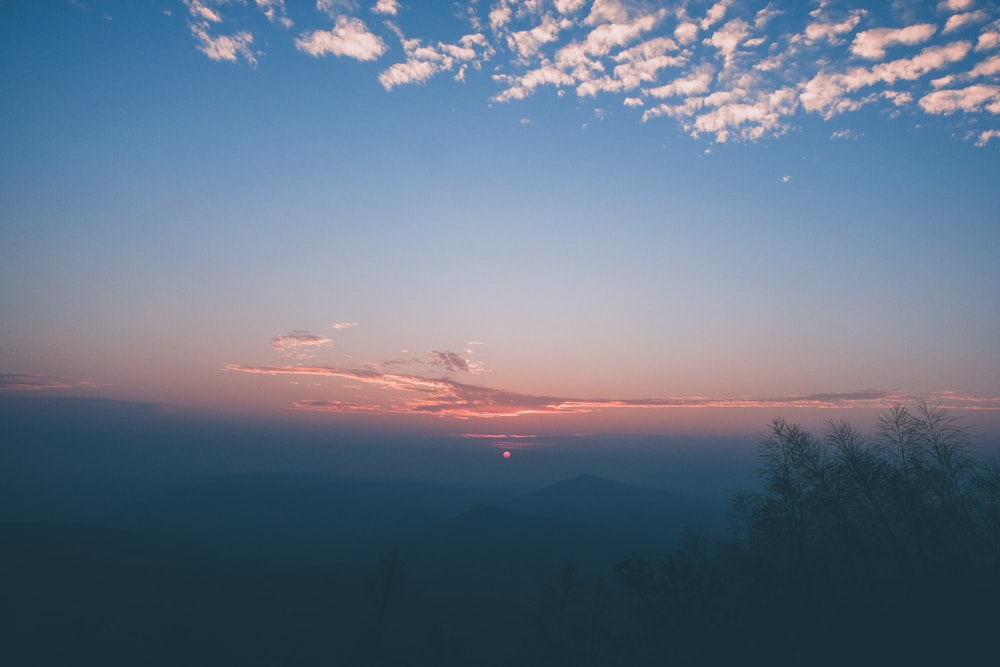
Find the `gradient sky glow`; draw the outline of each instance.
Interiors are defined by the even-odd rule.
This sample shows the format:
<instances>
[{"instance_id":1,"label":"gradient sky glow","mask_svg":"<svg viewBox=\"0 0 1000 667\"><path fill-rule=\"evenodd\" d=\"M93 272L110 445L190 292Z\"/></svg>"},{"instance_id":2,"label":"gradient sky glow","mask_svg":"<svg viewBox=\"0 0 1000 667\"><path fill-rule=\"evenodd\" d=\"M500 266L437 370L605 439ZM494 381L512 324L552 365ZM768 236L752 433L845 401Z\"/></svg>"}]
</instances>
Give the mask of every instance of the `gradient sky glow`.
<instances>
[{"instance_id":1,"label":"gradient sky glow","mask_svg":"<svg viewBox=\"0 0 1000 667\"><path fill-rule=\"evenodd\" d=\"M376 430L403 428L445 434L755 432L775 414L807 421L862 414L918 396L954 409L996 438L1000 430L1000 4L990 0L808 1L483 0L412 2L389 0L54 0L0 5L0 396L98 397L169 405L178 412L311 420Z\"/></svg>"}]
</instances>

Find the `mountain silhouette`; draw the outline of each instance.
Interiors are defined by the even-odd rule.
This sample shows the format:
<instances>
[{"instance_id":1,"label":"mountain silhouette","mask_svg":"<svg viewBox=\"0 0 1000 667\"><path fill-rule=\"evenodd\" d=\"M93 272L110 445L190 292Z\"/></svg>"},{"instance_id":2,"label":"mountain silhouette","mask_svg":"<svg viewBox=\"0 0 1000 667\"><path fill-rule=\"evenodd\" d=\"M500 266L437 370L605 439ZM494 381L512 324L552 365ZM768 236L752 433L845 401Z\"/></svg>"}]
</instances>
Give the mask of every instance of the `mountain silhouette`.
<instances>
[{"instance_id":1,"label":"mountain silhouette","mask_svg":"<svg viewBox=\"0 0 1000 667\"><path fill-rule=\"evenodd\" d=\"M711 533L720 533L725 525L727 508L725 504L622 483L587 474L583 474L551 485L535 492L512 500L506 506L525 513L615 527L638 534L658 534L666 538L679 537L685 528L696 528Z\"/></svg>"}]
</instances>

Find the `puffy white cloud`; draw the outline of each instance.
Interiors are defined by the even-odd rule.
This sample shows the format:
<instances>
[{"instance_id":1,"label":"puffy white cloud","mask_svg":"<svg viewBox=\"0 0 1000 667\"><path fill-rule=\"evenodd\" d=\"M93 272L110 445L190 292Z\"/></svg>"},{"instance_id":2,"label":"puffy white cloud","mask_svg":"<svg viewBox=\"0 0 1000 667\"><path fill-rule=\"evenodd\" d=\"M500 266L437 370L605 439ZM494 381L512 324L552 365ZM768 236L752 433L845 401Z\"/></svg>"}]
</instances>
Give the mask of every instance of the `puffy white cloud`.
<instances>
[{"instance_id":1,"label":"puffy white cloud","mask_svg":"<svg viewBox=\"0 0 1000 667\"><path fill-rule=\"evenodd\" d=\"M928 41L936 32L936 27L932 24L918 24L900 28L876 28L858 33L852 43L851 50L854 55L871 60L877 60L885 57L887 48L898 45L915 45Z\"/></svg>"},{"instance_id":2,"label":"puffy white cloud","mask_svg":"<svg viewBox=\"0 0 1000 667\"><path fill-rule=\"evenodd\" d=\"M969 75L971 78L975 78L1000 74L1000 53L980 62L970 70Z\"/></svg>"},{"instance_id":3,"label":"puffy white cloud","mask_svg":"<svg viewBox=\"0 0 1000 667\"><path fill-rule=\"evenodd\" d=\"M668 84L646 90L650 96L658 98L681 97L688 97L707 93L713 78L713 71L710 65L705 65L687 77L680 77Z\"/></svg>"},{"instance_id":4,"label":"puffy white cloud","mask_svg":"<svg viewBox=\"0 0 1000 667\"><path fill-rule=\"evenodd\" d=\"M501 74L493 75L497 81L507 84L508 88L495 96L494 101L503 102L523 99L533 94L538 87L543 85L566 86L573 86L577 83L575 79L550 63L546 62L540 66L520 76L513 76Z\"/></svg>"},{"instance_id":5,"label":"puffy white cloud","mask_svg":"<svg viewBox=\"0 0 1000 667\"><path fill-rule=\"evenodd\" d=\"M509 4L503 2L489 12L489 19L491 27L494 31L500 30L510 23L512 16L512 10Z\"/></svg>"},{"instance_id":6,"label":"puffy white cloud","mask_svg":"<svg viewBox=\"0 0 1000 667\"><path fill-rule=\"evenodd\" d=\"M397 16L399 9L399 4L398 0L377 0L376 4L373 6L372 10L374 13L392 16Z\"/></svg>"},{"instance_id":7,"label":"puffy white cloud","mask_svg":"<svg viewBox=\"0 0 1000 667\"><path fill-rule=\"evenodd\" d=\"M585 50L588 54L597 55L607 55L613 48L626 45L637 39L641 34L650 30L664 17L662 11L654 14L643 15L630 22L612 23L601 24L594 28L587 36L585 40Z\"/></svg>"},{"instance_id":8,"label":"puffy white cloud","mask_svg":"<svg viewBox=\"0 0 1000 667\"><path fill-rule=\"evenodd\" d=\"M589 14L585 20L586 25L595 25L603 23L625 23L629 21L630 15L629 9L625 2L618 0L594 0Z\"/></svg>"},{"instance_id":9,"label":"puffy white cloud","mask_svg":"<svg viewBox=\"0 0 1000 667\"><path fill-rule=\"evenodd\" d=\"M543 45L556 41L560 30L564 25L552 15L545 15L539 25L527 30L513 32L508 35L508 45L515 50L524 58L529 58L536 55Z\"/></svg>"},{"instance_id":10,"label":"puffy white cloud","mask_svg":"<svg viewBox=\"0 0 1000 667\"><path fill-rule=\"evenodd\" d=\"M786 118L793 114L798 104L797 95L792 88L786 88L763 94L752 100L735 100L725 97L720 98L720 104L713 104L712 96L706 97L706 104L713 107L695 116L693 124L694 134L707 133L713 134L717 142L723 143L733 138L739 138L743 140L756 140L766 136L778 135L787 130Z\"/></svg>"},{"instance_id":11,"label":"puffy white cloud","mask_svg":"<svg viewBox=\"0 0 1000 667\"><path fill-rule=\"evenodd\" d=\"M564 15L573 14L577 12L586 4L586 0L555 0L555 5L556 9L559 13Z\"/></svg>"},{"instance_id":12,"label":"puffy white cloud","mask_svg":"<svg viewBox=\"0 0 1000 667\"><path fill-rule=\"evenodd\" d=\"M453 15L470 23L473 32L452 43L405 35L394 21L366 23L356 15L365 6L374 14L391 17L402 10L399 0L315 0L316 10L331 16L332 29L299 33L293 42L300 51L314 56L335 55L365 61L376 60L388 52L387 39L398 37L405 58L381 71L377 78L385 89L423 82L446 71L460 82L501 53L490 74L499 90L490 98L497 103L524 99L543 87L552 87L560 97L573 92L579 97L618 95L618 103L630 108L643 107L642 121L665 116L693 136L711 136L717 141L751 140L786 132L797 113L815 113L826 119L873 104L900 116L897 108L908 107L917 112L947 114L949 107L964 113L994 114L995 99L980 99L981 86L995 86L1000 66L1000 12L994 4L945 0L929 12L915 0L861 8L854 3L819 0L804 17L768 0L661 3L639 0L475 0ZM226 29L233 13L250 8L264 30L289 25L285 0L183 0L197 48L214 60L256 63L258 38L241 19L241 30ZM952 39L960 30L965 40Z\"/></svg>"},{"instance_id":13,"label":"puffy white cloud","mask_svg":"<svg viewBox=\"0 0 1000 667\"><path fill-rule=\"evenodd\" d=\"M976 47L976 51L992 50L1000 46L1000 20L980 33Z\"/></svg>"},{"instance_id":14,"label":"puffy white cloud","mask_svg":"<svg viewBox=\"0 0 1000 667\"><path fill-rule=\"evenodd\" d=\"M833 44L841 43L841 36L854 30L867 12L863 10L854 10L844 19L840 21L816 21L806 26L804 34L807 41L813 43L825 40Z\"/></svg>"},{"instance_id":15,"label":"puffy white cloud","mask_svg":"<svg viewBox=\"0 0 1000 667\"><path fill-rule=\"evenodd\" d=\"M942 4L945 9L957 12L967 10L974 6L976 0L945 0Z\"/></svg>"},{"instance_id":16,"label":"puffy white cloud","mask_svg":"<svg viewBox=\"0 0 1000 667\"><path fill-rule=\"evenodd\" d=\"M191 30L198 43L196 47L212 60L234 62L241 57L251 65L256 64L257 60L251 48L253 41L253 35L245 31L229 35L211 36L201 25L192 25Z\"/></svg>"},{"instance_id":17,"label":"puffy white cloud","mask_svg":"<svg viewBox=\"0 0 1000 667\"><path fill-rule=\"evenodd\" d=\"M963 59L973 47L970 42L960 41L945 45L928 47L915 57L878 64L873 68L872 73L877 79L891 84L899 80L914 80L932 71Z\"/></svg>"},{"instance_id":18,"label":"puffy white cloud","mask_svg":"<svg viewBox=\"0 0 1000 667\"><path fill-rule=\"evenodd\" d=\"M318 30L300 35L295 41L296 48L315 57L329 55L349 57L361 61L374 61L386 52L386 47L382 39L377 35L369 31L362 19L343 16L339 16L332 30Z\"/></svg>"},{"instance_id":19,"label":"puffy white cloud","mask_svg":"<svg viewBox=\"0 0 1000 667\"><path fill-rule=\"evenodd\" d=\"M871 95L856 97L851 94L863 89L881 83L893 84L899 81L912 81L932 71L963 59L971 48L970 42L956 42L948 45L927 47L914 58L902 59L876 65L871 69L858 67L842 72L819 72L801 87L800 100L807 111L819 113L828 119L837 114L858 109L874 99ZM897 105L912 98L896 94L883 95Z\"/></svg>"},{"instance_id":20,"label":"puffy white cloud","mask_svg":"<svg viewBox=\"0 0 1000 667\"><path fill-rule=\"evenodd\" d=\"M955 31L972 24L981 23L988 19L988 14L984 11L977 11L973 12L967 12L953 15L947 19L943 32L948 33Z\"/></svg>"},{"instance_id":21,"label":"puffy white cloud","mask_svg":"<svg viewBox=\"0 0 1000 667\"><path fill-rule=\"evenodd\" d=\"M652 39L619 53L613 59L620 64L615 66L613 71L615 79L619 80L625 90L632 90L644 83L655 82L661 70L670 67L680 67L687 63L687 57L677 53L677 44L671 39L666 36Z\"/></svg>"},{"instance_id":22,"label":"puffy white cloud","mask_svg":"<svg viewBox=\"0 0 1000 667\"><path fill-rule=\"evenodd\" d=\"M699 30L698 25L692 22L683 22L678 24L673 33L675 38L682 44L690 44L696 40Z\"/></svg>"},{"instance_id":23,"label":"puffy white cloud","mask_svg":"<svg viewBox=\"0 0 1000 667\"><path fill-rule=\"evenodd\" d=\"M732 62L736 50L738 46L747 39L750 33L750 25L741 19L733 19L725 24L715 32L707 41L718 49L728 65Z\"/></svg>"},{"instance_id":24,"label":"puffy white cloud","mask_svg":"<svg viewBox=\"0 0 1000 667\"><path fill-rule=\"evenodd\" d=\"M925 112L933 114L950 114L958 112L976 112L984 109L993 114L1000 114L1000 86L978 84L959 89L950 89L935 91L926 95L919 100L918 104Z\"/></svg>"},{"instance_id":25,"label":"puffy white cloud","mask_svg":"<svg viewBox=\"0 0 1000 667\"><path fill-rule=\"evenodd\" d=\"M727 10L732 3L732 0L721 0L712 5L702 20L700 25L703 30L707 30L713 25L717 23L723 19Z\"/></svg>"}]
</instances>

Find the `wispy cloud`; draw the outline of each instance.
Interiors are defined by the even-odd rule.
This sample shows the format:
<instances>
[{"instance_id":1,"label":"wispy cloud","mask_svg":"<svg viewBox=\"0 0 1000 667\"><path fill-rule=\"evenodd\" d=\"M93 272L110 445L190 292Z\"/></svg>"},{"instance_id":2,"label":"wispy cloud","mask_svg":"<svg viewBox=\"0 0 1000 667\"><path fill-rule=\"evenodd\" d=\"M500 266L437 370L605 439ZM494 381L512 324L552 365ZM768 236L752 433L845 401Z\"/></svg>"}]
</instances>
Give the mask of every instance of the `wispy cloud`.
<instances>
[{"instance_id":1,"label":"wispy cloud","mask_svg":"<svg viewBox=\"0 0 1000 667\"><path fill-rule=\"evenodd\" d=\"M432 351L433 361L434 364L443 368L448 371L453 372L459 371L468 372L469 368L468 362L457 354L453 352L436 351Z\"/></svg>"},{"instance_id":2,"label":"wispy cloud","mask_svg":"<svg viewBox=\"0 0 1000 667\"><path fill-rule=\"evenodd\" d=\"M271 338L271 344L272 348L290 357L297 359L306 359L314 357L317 348L333 346L333 340L326 337L317 335L304 331L296 331L290 334Z\"/></svg>"},{"instance_id":3,"label":"wispy cloud","mask_svg":"<svg viewBox=\"0 0 1000 667\"><path fill-rule=\"evenodd\" d=\"M355 327L360 326L358 322L342 322L338 321L333 324L332 328L336 330L342 330Z\"/></svg>"},{"instance_id":4,"label":"wispy cloud","mask_svg":"<svg viewBox=\"0 0 1000 667\"><path fill-rule=\"evenodd\" d=\"M49 390L83 388L94 388L103 386L90 379L67 378L59 375L31 373L0 373L0 392L29 392Z\"/></svg>"},{"instance_id":5,"label":"wispy cloud","mask_svg":"<svg viewBox=\"0 0 1000 667\"><path fill-rule=\"evenodd\" d=\"M884 408L894 403L906 401L910 396L898 391L873 390L774 397L682 397L635 399L587 399L526 394L459 382L448 378L434 378L411 374L396 374L363 369L351 369L328 366L256 366L229 364L224 370L241 373L276 376L314 376L342 379L397 392L392 398L383 402L368 402L315 399L301 400L291 405L295 409L332 412L367 412L385 414L422 414L462 419L477 418L509 418L527 415L559 415L578 414L613 409L775 408ZM952 392L942 392L928 397L946 407L959 409L1000 410L1000 397L978 397Z\"/></svg>"}]
</instances>

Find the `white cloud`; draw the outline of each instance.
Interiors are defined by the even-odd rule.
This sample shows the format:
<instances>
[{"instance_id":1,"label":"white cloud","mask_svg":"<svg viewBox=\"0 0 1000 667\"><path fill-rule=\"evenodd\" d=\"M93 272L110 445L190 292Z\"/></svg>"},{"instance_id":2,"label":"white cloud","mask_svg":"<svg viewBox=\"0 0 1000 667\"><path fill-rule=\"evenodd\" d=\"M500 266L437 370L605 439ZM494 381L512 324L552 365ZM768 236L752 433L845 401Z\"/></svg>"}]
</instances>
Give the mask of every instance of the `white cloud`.
<instances>
[{"instance_id":1,"label":"white cloud","mask_svg":"<svg viewBox=\"0 0 1000 667\"><path fill-rule=\"evenodd\" d=\"M251 48L253 41L253 35L248 32L239 32L232 35L222 35L214 37L210 36L202 26L197 24L191 26L191 30L198 43L197 48L212 60L234 62L241 57L248 63L252 65L256 64L257 60Z\"/></svg>"},{"instance_id":2,"label":"white cloud","mask_svg":"<svg viewBox=\"0 0 1000 667\"><path fill-rule=\"evenodd\" d=\"M397 16L399 9L399 4L398 0L378 0L372 9L374 13L392 16Z\"/></svg>"},{"instance_id":3,"label":"white cloud","mask_svg":"<svg viewBox=\"0 0 1000 667\"><path fill-rule=\"evenodd\" d=\"M945 45L928 47L915 57L907 59L902 59L877 65L872 70L873 74L880 80L891 84L899 80L914 80L933 70L942 68L947 65L964 59L972 47L970 42L961 41Z\"/></svg>"},{"instance_id":4,"label":"white cloud","mask_svg":"<svg viewBox=\"0 0 1000 667\"><path fill-rule=\"evenodd\" d=\"M677 53L677 44L671 39L667 37L658 37L646 41L636 46L618 53L613 59L620 64L614 67L614 77L621 82L624 89L629 90L635 89L643 83L650 83L655 82L661 70L670 67L680 67L687 63L687 57Z\"/></svg>"},{"instance_id":5,"label":"white cloud","mask_svg":"<svg viewBox=\"0 0 1000 667\"><path fill-rule=\"evenodd\" d=\"M949 33L958 30L971 24L981 23L988 19L988 14L984 11L976 11L956 14L947 19L943 33Z\"/></svg>"},{"instance_id":6,"label":"white cloud","mask_svg":"<svg viewBox=\"0 0 1000 667\"><path fill-rule=\"evenodd\" d=\"M184 0L192 19L201 22L214 23L220 23L222 20L221 16L214 10L209 7L199 0Z\"/></svg>"},{"instance_id":7,"label":"white cloud","mask_svg":"<svg viewBox=\"0 0 1000 667\"><path fill-rule=\"evenodd\" d=\"M257 6L265 15L268 20L273 23L279 23L287 28L292 27L293 23L288 17L285 5L285 0L255 0Z\"/></svg>"},{"instance_id":8,"label":"white cloud","mask_svg":"<svg viewBox=\"0 0 1000 667\"><path fill-rule=\"evenodd\" d=\"M993 114L1000 114L1000 87L993 85L973 85L960 89L949 89L936 91L928 94L921 98L918 103L921 108L928 113L935 114L950 114L958 112L974 112L984 109Z\"/></svg>"},{"instance_id":9,"label":"white cloud","mask_svg":"<svg viewBox=\"0 0 1000 667\"><path fill-rule=\"evenodd\" d=\"M508 35L508 43L511 49L516 50L522 58L529 58L537 54L542 46L557 40L562 24L553 15L544 15L542 23L528 30L513 32Z\"/></svg>"},{"instance_id":10,"label":"white cloud","mask_svg":"<svg viewBox=\"0 0 1000 667\"><path fill-rule=\"evenodd\" d=\"M800 100L807 111L819 113L826 119L843 112L856 110L875 99L870 95L863 97L851 97L852 93L879 83L893 84L899 81L912 81L932 71L963 59L971 48L970 42L956 42L948 45L928 47L914 58L904 59L879 64L870 69L859 67L843 72L821 72L801 86ZM884 96L897 104L907 98L890 94Z\"/></svg>"},{"instance_id":11,"label":"white cloud","mask_svg":"<svg viewBox=\"0 0 1000 667\"><path fill-rule=\"evenodd\" d=\"M899 29L885 28L878 28L864 31L857 34L851 47L852 54L871 60L877 60L885 57L887 48L898 45L913 45L925 42L935 34L937 28L932 24L918 24Z\"/></svg>"},{"instance_id":12,"label":"white cloud","mask_svg":"<svg viewBox=\"0 0 1000 667\"><path fill-rule=\"evenodd\" d=\"M963 11L971 8L975 4L975 0L946 0L941 4L947 9L953 11Z\"/></svg>"},{"instance_id":13,"label":"white cloud","mask_svg":"<svg viewBox=\"0 0 1000 667\"><path fill-rule=\"evenodd\" d=\"M888 100L897 107L906 107L913 103L913 95L909 92L903 91L887 90L882 93L882 97Z\"/></svg>"},{"instance_id":14,"label":"white cloud","mask_svg":"<svg viewBox=\"0 0 1000 667\"><path fill-rule=\"evenodd\" d=\"M782 11L776 8L773 5L769 4L767 6L756 13L754 19L754 27L757 29L763 29L770 23L772 19L782 14Z\"/></svg>"},{"instance_id":15,"label":"white cloud","mask_svg":"<svg viewBox=\"0 0 1000 667\"><path fill-rule=\"evenodd\" d=\"M510 22L512 17L512 11L510 6L506 2L502 2L489 13L489 19L491 27L495 32L507 26Z\"/></svg>"},{"instance_id":16,"label":"white cloud","mask_svg":"<svg viewBox=\"0 0 1000 667\"><path fill-rule=\"evenodd\" d=\"M628 22L630 15L629 10L625 3L620 0L594 0L591 11L584 22L588 25L595 25L608 22L613 23L624 23Z\"/></svg>"},{"instance_id":17,"label":"white cloud","mask_svg":"<svg viewBox=\"0 0 1000 667\"><path fill-rule=\"evenodd\" d=\"M978 147L984 147L987 143L993 139L1000 139L1000 130L987 130L980 133L975 144Z\"/></svg>"},{"instance_id":18,"label":"white cloud","mask_svg":"<svg viewBox=\"0 0 1000 667\"><path fill-rule=\"evenodd\" d=\"M501 102L524 99L534 93L537 88L544 85L567 86L573 86L577 83L574 78L566 74L550 63L543 63L541 66L518 77L501 74L493 75L497 81L508 84L508 88L495 96L494 101Z\"/></svg>"},{"instance_id":19,"label":"white cloud","mask_svg":"<svg viewBox=\"0 0 1000 667\"><path fill-rule=\"evenodd\" d=\"M295 41L296 48L315 57L328 55L343 56L362 61L374 61L386 52L386 46L380 37L369 31L361 19L341 16L336 21L334 28L328 31L318 30L300 35Z\"/></svg>"},{"instance_id":20,"label":"white cloud","mask_svg":"<svg viewBox=\"0 0 1000 667\"><path fill-rule=\"evenodd\" d=\"M1000 45L1000 28L997 28L984 31L979 35L976 47L976 51L979 51L995 49Z\"/></svg>"},{"instance_id":21,"label":"white cloud","mask_svg":"<svg viewBox=\"0 0 1000 667\"><path fill-rule=\"evenodd\" d=\"M797 97L794 90L787 88L764 94L753 100L745 101L729 101L725 98L714 108L696 116L693 125L693 129L696 136L701 133L712 133L718 143L724 143L734 138L745 140L756 140L766 136L779 135L788 129L785 118L794 112L798 104ZM706 98L706 105L712 104L712 97Z\"/></svg>"},{"instance_id":22,"label":"white cloud","mask_svg":"<svg viewBox=\"0 0 1000 667\"><path fill-rule=\"evenodd\" d=\"M678 97L687 97L707 93L713 78L713 72L711 66L704 66L687 77L678 78L668 84L650 89L646 91L650 96L658 98Z\"/></svg>"},{"instance_id":23,"label":"white cloud","mask_svg":"<svg viewBox=\"0 0 1000 667\"><path fill-rule=\"evenodd\" d=\"M640 16L633 21L625 23L611 23L599 25L588 34L585 43L585 49L587 53L595 55L607 55L613 48L626 45L634 41L643 33L650 31L663 17L662 11L657 13Z\"/></svg>"},{"instance_id":24,"label":"white cloud","mask_svg":"<svg viewBox=\"0 0 1000 667\"><path fill-rule=\"evenodd\" d=\"M443 72L462 82L499 54L507 58L488 72L497 87L492 102L523 100L542 87L552 87L557 96L594 97L594 106L643 108L642 121L665 116L693 136L708 135L718 141L751 140L787 132L797 112L815 113L827 119L872 104L898 115L901 106L923 113L994 113L995 98L980 100L982 86L993 87L1000 72L1000 13L995 4L944 0L934 13L914 0L861 9L857 3L817 0L801 15L769 0L705 0L668 3L638 0L475 0L452 15L473 25L473 31L452 44L415 36L406 38L395 21L365 23L357 14L363 8L387 18L401 13L400 0L313 0L317 11L330 15L332 29L303 32L293 39L298 50L314 56L337 55L367 62L386 55L394 32L404 54L377 76L384 89L425 82ZM213 60L256 64L258 44L272 41L256 32L291 25L284 0L182 0L197 48ZM261 27L252 27L243 16L237 30L227 26L239 8L248 9ZM963 30L964 41L948 39ZM419 12L420 4L409 3L408 9ZM612 95L617 99L596 101L596 97Z\"/></svg>"},{"instance_id":25,"label":"white cloud","mask_svg":"<svg viewBox=\"0 0 1000 667\"><path fill-rule=\"evenodd\" d=\"M674 36L681 44L689 44L696 40L699 29L697 24L690 22L682 22L674 29Z\"/></svg>"},{"instance_id":26,"label":"white cloud","mask_svg":"<svg viewBox=\"0 0 1000 667\"><path fill-rule=\"evenodd\" d=\"M729 6L732 4L732 0L721 0L713 5L708 11L705 17L700 23L701 29L706 30L723 19Z\"/></svg>"},{"instance_id":27,"label":"white cloud","mask_svg":"<svg viewBox=\"0 0 1000 667\"><path fill-rule=\"evenodd\" d=\"M478 33L463 36L457 44L439 43L435 46L423 45L419 39L402 39L403 48L407 58L405 62L393 64L379 75L379 81L387 91L397 86L412 83L423 83L439 72L453 70L457 64L471 63L475 66L479 66L480 62L489 56L489 46L484 36ZM464 65L459 70L456 78L460 80L464 75Z\"/></svg>"},{"instance_id":28,"label":"white cloud","mask_svg":"<svg viewBox=\"0 0 1000 667\"><path fill-rule=\"evenodd\" d=\"M982 61L970 70L969 75L972 78L977 78L983 76L991 76L1000 74L1000 54L991 57L986 60Z\"/></svg>"},{"instance_id":29,"label":"white cloud","mask_svg":"<svg viewBox=\"0 0 1000 667\"><path fill-rule=\"evenodd\" d=\"M857 139L857 134L853 130L849 129L842 129L836 131L831 134L830 139L833 140L842 140Z\"/></svg>"},{"instance_id":30,"label":"white cloud","mask_svg":"<svg viewBox=\"0 0 1000 667\"><path fill-rule=\"evenodd\" d=\"M854 30L867 12L863 10L853 10L848 17L839 22L823 21L813 22L806 26L804 34L809 44L825 40L833 44L838 44L842 41L841 36Z\"/></svg>"},{"instance_id":31,"label":"white cloud","mask_svg":"<svg viewBox=\"0 0 1000 667\"><path fill-rule=\"evenodd\" d=\"M733 19L717 30L707 41L717 48L720 53L725 59L727 66L731 64L737 47L750 35L750 25L741 19Z\"/></svg>"},{"instance_id":32,"label":"white cloud","mask_svg":"<svg viewBox=\"0 0 1000 667\"><path fill-rule=\"evenodd\" d=\"M561 14L566 15L576 13L586 4L586 0L555 0L555 6L557 11Z\"/></svg>"}]
</instances>

